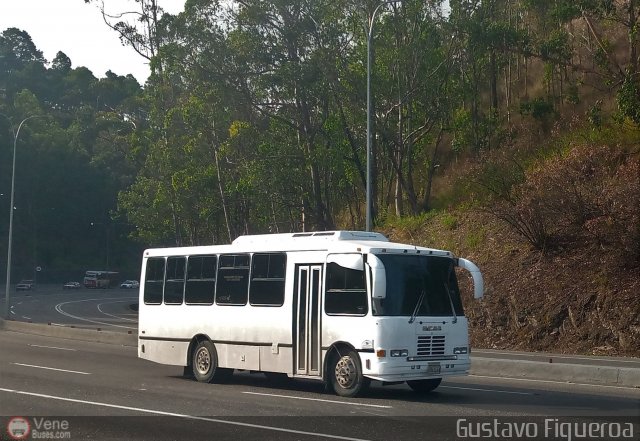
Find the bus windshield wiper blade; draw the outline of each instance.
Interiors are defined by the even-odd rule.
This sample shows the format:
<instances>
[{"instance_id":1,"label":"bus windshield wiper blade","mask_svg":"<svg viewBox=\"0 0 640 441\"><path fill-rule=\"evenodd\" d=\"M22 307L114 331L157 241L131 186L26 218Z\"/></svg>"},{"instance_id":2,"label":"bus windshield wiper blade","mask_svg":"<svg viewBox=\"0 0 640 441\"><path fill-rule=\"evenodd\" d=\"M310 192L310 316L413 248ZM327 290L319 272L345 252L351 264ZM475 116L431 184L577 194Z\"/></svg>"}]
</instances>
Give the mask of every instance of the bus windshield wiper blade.
<instances>
[{"instance_id":1,"label":"bus windshield wiper blade","mask_svg":"<svg viewBox=\"0 0 640 441\"><path fill-rule=\"evenodd\" d=\"M418 313L419 310L423 302L426 292L423 288L417 301L416 305L408 323L410 324L414 322Z\"/></svg>"},{"instance_id":2,"label":"bus windshield wiper blade","mask_svg":"<svg viewBox=\"0 0 640 441\"><path fill-rule=\"evenodd\" d=\"M451 278L451 273L453 269L453 265L449 265L449 271L447 276L447 280L444 281L444 286L448 296L451 309L453 314L453 318L452 322L457 324L457 316L453 302L450 289L449 286L449 282Z\"/></svg>"}]
</instances>

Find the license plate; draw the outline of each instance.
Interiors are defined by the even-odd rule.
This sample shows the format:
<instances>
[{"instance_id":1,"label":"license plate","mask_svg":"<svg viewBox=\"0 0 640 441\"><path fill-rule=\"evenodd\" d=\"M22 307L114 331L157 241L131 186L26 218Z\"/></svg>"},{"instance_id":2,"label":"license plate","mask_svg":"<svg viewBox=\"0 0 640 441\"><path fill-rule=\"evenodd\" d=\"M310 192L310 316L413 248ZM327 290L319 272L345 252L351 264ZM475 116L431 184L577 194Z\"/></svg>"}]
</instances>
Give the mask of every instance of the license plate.
<instances>
[{"instance_id":1,"label":"license plate","mask_svg":"<svg viewBox=\"0 0 640 441\"><path fill-rule=\"evenodd\" d=\"M441 365L439 364L433 364L429 363L427 367L427 374L440 374L441 372Z\"/></svg>"}]
</instances>

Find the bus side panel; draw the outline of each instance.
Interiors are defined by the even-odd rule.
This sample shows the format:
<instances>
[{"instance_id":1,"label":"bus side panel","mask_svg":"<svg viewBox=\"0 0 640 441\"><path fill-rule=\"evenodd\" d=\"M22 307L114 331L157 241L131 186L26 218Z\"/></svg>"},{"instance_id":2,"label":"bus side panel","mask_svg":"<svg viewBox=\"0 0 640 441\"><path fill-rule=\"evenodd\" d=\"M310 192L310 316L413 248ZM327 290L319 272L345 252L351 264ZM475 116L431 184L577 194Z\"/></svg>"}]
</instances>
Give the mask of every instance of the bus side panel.
<instances>
[{"instance_id":1,"label":"bus side panel","mask_svg":"<svg viewBox=\"0 0 640 441\"><path fill-rule=\"evenodd\" d=\"M270 346L260 346L260 370L270 372L280 372L292 375L292 347L290 346L284 347L276 345Z\"/></svg>"},{"instance_id":2,"label":"bus side panel","mask_svg":"<svg viewBox=\"0 0 640 441\"><path fill-rule=\"evenodd\" d=\"M187 365L187 355L189 344L189 342L183 342L156 340L139 340L139 357L145 359L158 363L170 365L183 366Z\"/></svg>"},{"instance_id":3,"label":"bus side panel","mask_svg":"<svg viewBox=\"0 0 640 441\"><path fill-rule=\"evenodd\" d=\"M218 357L218 365L221 367L249 370L260 370L260 354L258 346L228 344L222 343L215 343L215 345Z\"/></svg>"}]
</instances>

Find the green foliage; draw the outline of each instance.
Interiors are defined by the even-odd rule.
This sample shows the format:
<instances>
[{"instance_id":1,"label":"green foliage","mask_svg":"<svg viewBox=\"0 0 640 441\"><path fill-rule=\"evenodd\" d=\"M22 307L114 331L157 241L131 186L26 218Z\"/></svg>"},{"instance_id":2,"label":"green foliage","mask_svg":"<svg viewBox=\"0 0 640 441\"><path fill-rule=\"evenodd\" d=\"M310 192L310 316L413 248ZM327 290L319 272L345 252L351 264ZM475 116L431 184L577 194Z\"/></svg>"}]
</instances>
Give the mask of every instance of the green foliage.
<instances>
[{"instance_id":1,"label":"green foliage","mask_svg":"<svg viewBox=\"0 0 640 441\"><path fill-rule=\"evenodd\" d=\"M117 36L149 60L153 72L143 89L131 76L123 77L109 72L99 80L85 67L74 68L71 59L60 51L49 66L26 32L8 28L0 38L0 110L9 119L0 123L0 132L9 133L28 114L48 115L48 119L30 120L21 134L24 158L34 169L19 176L19 186L36 204L68 204L57 191L80 195L74 201L86 212L76 220L60 215L70 230L80 231L88 219L106 222L116 213L119 221L137 226L126 231L146 245L221 243L246 233L363 227L365 218L367 33L373 5L346 1L254 0L224 4L202 0L189 0L179 16L164 14L155 1L137 0L140 21L110 23ZM536 161L554 163L557 151L570 152L576 141L600 144L636 142L640 111L637 64L619 49L636 40L637 24L622 20L625 5L605 0L510 1L451 0L451 14L444 15L441 2L412 0L382 5L372 24L373 155L372 160L373 218L378 224L385 219L395 228L417 232L437 209L464 203L492 203L516 216L511 220L541 249L563 234L543 217L551 190L531 177ZM10 138L0 138L0 184L7 187ZM447 211L438 213L440 225L447 231L457 231L461 220ZM27 220L21 234L27 237L47 217L40 213ZM613 100L617 100L620 126L608 126ZM471 249L482 243L482 232L464 239ZM55 182L68 177L58 188L42 188L48 174ZM589 119L590 127L577 125L573 117L576 113ZM77 242L97 242L88 231ZM584 26L568 26L579 16Z\"/></svg>"},{"instance_id":2,"label":"green foliage","mask_svg":"<svg viewBox=\"0 0 640 441\"><path fill-rule=\"evenodd\" d=\"M433 212L426 212L416 216L407 216L391 218L388 218L385 224L387 227L406 232L412 232L419 231L424 228L427 223L432 219L437 216L437 212L431 211Z\"/></svg>"},{"instance_id":3,"label":"green foliage","mask_svg":"<svg viewBox=\"0 0 640 441\"><path fill-rule=\"evenodd\" d=\"M540 51L542 58L564 63L568 62L572 54L572 51L569 42L569 34L563 30L555 30L550 33L548 37L541 42L540 47Z\"/></svg>"},{"instance_id":4,"label":"green foliage","mask_svg":"<svg viewBox=\"0 0 640 441\"><path fill-rule=\"evenodd\" d=\"M442 214L441 219L442 224L448 229L450 230L454 230L456 229L458 225L458 218L450 213L446 212Z\"/></svg>"},{"instance_id":5,"label":"green foliage","mask_svg":"<svg viewBox=\"0 0 640 441\"><path fill-rule=\"evenodd\" d=\"M482 249L486 236L486 229L482 228L472 231L468 232L464 239L465 247L472 252L477 251Z\"/></svg>"},{"instance_id":6,"label":"green foliage","mask_svg":"<svg viewBox=\"0 0 640 441\"><path fill-rule=\"evenodd\" d=\"M553 104L549 102L542 98L537 98L527 101L522 101L520 104L520 113L524 115L530 115L534 118L538 120L543 120L554 114L554 108Z\"/></svg>"},{"instance_id":7,"label":"green foliage","mask_svg":"<svg viewBox=\"0 0 640 441\"><path fill-rule=\"evenodd\" d=\"M619 109L622 115L629 118L636 124L640 124L640 89L637 78L630 75L627 75L622 85L618 90L617 95L617 101Z\"/></svg>"}]
</instances>

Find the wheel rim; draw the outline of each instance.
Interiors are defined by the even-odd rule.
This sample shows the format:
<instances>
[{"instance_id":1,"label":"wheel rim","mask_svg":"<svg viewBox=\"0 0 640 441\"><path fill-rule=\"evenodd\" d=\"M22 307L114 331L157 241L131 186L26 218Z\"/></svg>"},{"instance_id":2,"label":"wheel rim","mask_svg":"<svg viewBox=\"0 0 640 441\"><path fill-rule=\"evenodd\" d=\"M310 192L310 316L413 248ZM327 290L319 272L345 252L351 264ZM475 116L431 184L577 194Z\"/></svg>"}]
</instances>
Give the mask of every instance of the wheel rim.
<instances>
[{"instance_id":1,"label":"wheel rim","mask_svg":"<svg viewBox=\"0 0 640 441\"><path fill-rule=\"evenodd\" d=\"M206 375L209 371L211 366L211 356L209 351L204 347L202 347L197 350L195 357L195 364L197 372L202 375Z\"/></svg>"},{"instance_id":2,"label":"wheel rim","mask_svg":"<svg viewBox=\"0 0 640 441\"><path fill-rule=\"evenodd\" d=\"M335 369L335 377L339 386L346 389L350 388L356 383L358 374L356 365L353 359L349 356L344 356L338 360Z\"/></svg>"}]
</instances>

